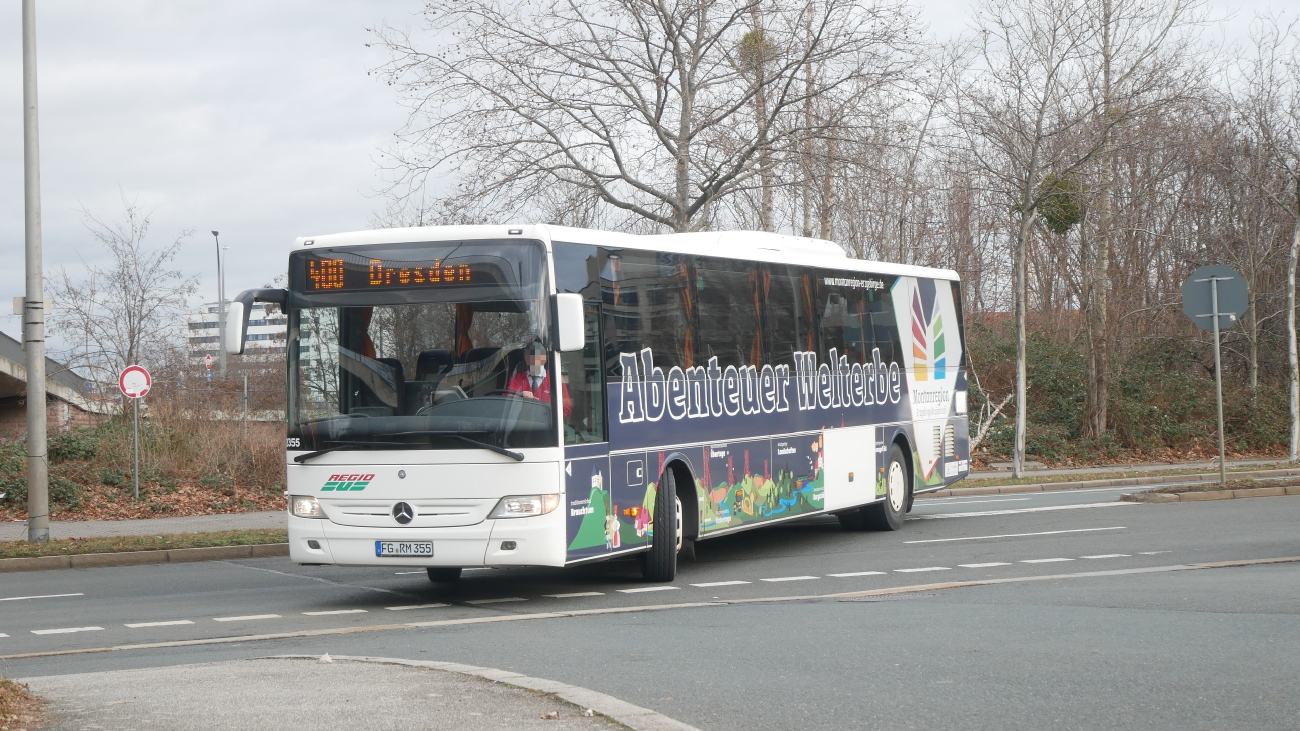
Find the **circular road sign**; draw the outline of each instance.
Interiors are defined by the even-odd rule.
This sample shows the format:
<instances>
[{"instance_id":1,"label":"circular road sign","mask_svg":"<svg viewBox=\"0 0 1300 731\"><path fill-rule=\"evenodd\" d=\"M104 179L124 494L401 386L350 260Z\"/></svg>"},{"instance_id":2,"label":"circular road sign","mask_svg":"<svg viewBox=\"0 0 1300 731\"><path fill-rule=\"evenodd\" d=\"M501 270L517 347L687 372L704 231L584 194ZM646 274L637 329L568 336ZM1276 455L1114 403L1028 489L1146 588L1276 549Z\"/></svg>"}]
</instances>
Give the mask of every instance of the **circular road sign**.
<instances>
[{"instance_id":1,"label":"circular road sign","mask_svg":"<svg viewBox=\"0 0 1300 731\"><path fill-rule=\"evenodd\" d=\"M1212 302L1211 279L1217 281L1218 317L1220 329L1227 329L1233 326L1248 308L1248 292L1245 280L1230 267L1225 265L1211 265L1198 268L1184 283L1182 288L1184 313L1199 327L1206 330L1214 330Z\"/></svg>"},{"instance_id":2,"label":"circular road sign","mask_svg":"<svg viewBox=\"0 0 1300 731\"><path fill-rule=\"evenodd\" d=\"M204 361L206 368L211 369L213 360L212 356L209 354L205 356Z\"/></svg>"},{"instance_id":3,"label":"circular road sign","mask_svg":"<svg viewBox=\"0 0 1300 731\"><path fill-rule=\"evenodd\" d=\"M149 373L144 367L137 365L130 365L123 370L119 377L119 386L124 395L130 398L141 398L149 392L151 385L151 377Z\"/></svg>"}]
</instances>

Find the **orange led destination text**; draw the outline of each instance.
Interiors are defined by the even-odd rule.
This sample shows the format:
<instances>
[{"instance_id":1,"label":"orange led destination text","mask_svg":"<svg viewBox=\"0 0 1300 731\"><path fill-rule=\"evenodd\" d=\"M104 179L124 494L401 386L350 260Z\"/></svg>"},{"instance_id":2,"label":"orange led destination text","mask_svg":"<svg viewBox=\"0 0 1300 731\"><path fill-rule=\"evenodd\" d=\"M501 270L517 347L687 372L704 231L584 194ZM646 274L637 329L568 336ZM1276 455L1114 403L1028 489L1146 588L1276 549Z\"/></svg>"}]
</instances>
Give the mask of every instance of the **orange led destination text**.
<instances>
[{"instance_id":1,"label":"orange led destination text","mask_svg":"<svg viewBox=\"0 0 1300 731\"><path fill-rule=\"evenodd\" d=\"M314 290L340 289L344 287L344 261L337 259L319 261L309 260L308 265L308 277Z\"/></svg>"},{"instance_id":2,"label":"orange led destination text","mask_svg":"<svg viewBox=\"0 0 1300 731\"><path fill-rule=\"evenodd\" d=\"M373 286L453 283L470 281L470 265L464 264L443 266L441 261L436 261L433 265L425 267L384 267L382 260L371 259L369 269L369 284Z\"/></svg>"}]
</instances>

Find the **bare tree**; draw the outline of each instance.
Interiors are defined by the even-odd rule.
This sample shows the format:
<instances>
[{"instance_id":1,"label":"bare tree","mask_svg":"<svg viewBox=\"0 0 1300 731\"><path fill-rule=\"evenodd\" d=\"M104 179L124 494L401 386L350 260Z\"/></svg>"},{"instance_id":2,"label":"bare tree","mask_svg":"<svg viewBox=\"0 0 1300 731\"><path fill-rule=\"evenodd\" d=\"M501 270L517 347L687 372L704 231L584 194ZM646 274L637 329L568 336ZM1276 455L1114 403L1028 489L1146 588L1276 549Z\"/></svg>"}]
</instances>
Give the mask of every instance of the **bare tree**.
<instances>
[{"instance_id":1,"label":"bare tree","mask_svg":"<svg viewBox=\"0 0 1300 731\"><path fill-rule=\"evenodd\" d=\"M107 263L84 262L84 273L77 277L61 267L50 288L60 306L51 319L51 331L62 337L67 346L66 360L71 366L86 368L97 382L112 382L123 367L132 364L161 364L182 340L181 324L188 298L196 292L197 281L172 265L188 232L183 232L169 244L156 249L145 242L151 218L136 202L123 197L123 217L113 223L84 210L85 225Z\"/></svg>"},{"instance_id":2,"label":"bare tree","mask_svg":"<svg viewBox=\"0 0 1300 731\"><path fill-rule=\"evenodd\" d=\"M971 150L1007 198L1007 208L1015 213L1013 298L1017 346L1016 363L1016 431L1012 473L1019 478L1023 469L1027 420L1026 313L1028 294L1027 248L1042 203L1060 192L1050 178L1067 179L1085 165L1100 146L1096 134L1090 134L1089 125L1097 116L1098 106L1086 93L1084 58L1092 41L1081 5L1070 0L985 0L976 12L977 60L966 83L959 84L953 113L970 136Z\"/></svg>"},{"instance_id":3,"label":"bare tree","mask_svg":"<svg viewBox=\"0 0 1300 731\"><path fill-rule=\"evenodd\" d=\"M772 171L772 158L798 152L800 143L824 132L809 106L819 102L847 109L852 98L904 74L914 19L905 5L896 1L822 0L813 3L773 0L594 0L502 5L491 0L433 0L424 10L425 28L435 38L425 42L390 26L376 32L393 57L381 71L412 108L391 155L392 198L415 196L433 176L456 172L456 191L443 200L449 217L533 213L539 193L557 187L577 190L626 216L625 226L686 231L706 225L715 202L747 189ZM809 69L817 70L817 83L808 83Z\"/></svg>"}]
</instances>

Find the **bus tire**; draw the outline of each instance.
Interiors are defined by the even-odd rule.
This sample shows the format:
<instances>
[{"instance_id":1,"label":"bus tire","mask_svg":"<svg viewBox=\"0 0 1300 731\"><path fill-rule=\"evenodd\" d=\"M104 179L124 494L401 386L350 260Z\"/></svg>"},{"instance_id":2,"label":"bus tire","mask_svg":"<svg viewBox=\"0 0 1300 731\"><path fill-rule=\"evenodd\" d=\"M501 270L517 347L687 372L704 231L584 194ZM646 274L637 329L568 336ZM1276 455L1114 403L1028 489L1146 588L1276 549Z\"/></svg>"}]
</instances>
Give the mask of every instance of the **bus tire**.
<instances>
[{"instance_id":1,"label":"bus tire","mask_svg":"<svg viewBox=\"0 0 1300 731\"><path fill-rule=\"evenodd\" d=\"M889 453L889 461L886 470L886 495L884 500L864 507L863 515L869 529L881 531L898 531L903 525L908 499L911 493L908 483L908 471L903 450L895 443Z\"/></svg>"},{"instance_id":2,"label":"bus tire","mask_svg":"<svg viewBox=\"0 0 1300 731\"><path fill-rule=\"evenodd\" d=\"M678 531L681 520L681 507L680 500L676 495L675 481L672 469L667 469L661 476L656 497L654 514L652 518L653 533L650 550L642 554L642 576L648 581L663 582L672 581L675 577L677 557L680 546ZM671 496L674 501L675 510L664 510L664 499Z\"/></svg>"},{"instance_id":3,"label":"bus tire","mask_svg":"<svg viewBox=\"0 0 1300 731\"><path fill-rule=\"evenodd\" d=\"M436 583L450 583L458 581L461 577L462 572L462 568L432 567L426 569L429 580Z\"/></svg>"}]
</instances>

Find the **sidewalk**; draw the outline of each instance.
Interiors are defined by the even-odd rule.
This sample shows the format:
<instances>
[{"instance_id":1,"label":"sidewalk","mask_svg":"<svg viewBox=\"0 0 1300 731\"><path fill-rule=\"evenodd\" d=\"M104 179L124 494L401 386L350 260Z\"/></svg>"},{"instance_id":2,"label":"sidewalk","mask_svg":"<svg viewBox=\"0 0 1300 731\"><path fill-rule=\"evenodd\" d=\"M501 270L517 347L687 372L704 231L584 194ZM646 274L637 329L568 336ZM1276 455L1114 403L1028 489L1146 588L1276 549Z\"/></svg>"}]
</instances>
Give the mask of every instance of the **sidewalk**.
<instances>
[{"instance_id":1,"label":"sidewalk","mask_svg":"<svg viewBox=\"0 0 1300 731\"><path fill-rule=\"evenodd\" d=\"M178 534L237 530L284 529L288 525L285 511L256 512L149 519L110 521L56 521L50 523L50 536L53 540L76 538ZM27 537L27 521L0 522L0 541L23 540Z\"/></svg>"},{"instance_id":2,"label":"sidewalk","mask_svg":"<svg viewBox=\"0 0 1300 731\"><path fill-rule=\"evenodd\" d=\"M207 730L276 731L287 728L398 729L557 729L661 731L697 731L686 724L598 692L558 682L488 668L376 658L350 660L341 658L324 664L314 659L275 658L27 678L31 691L49 701L44 728L53 731L90 728L155 728ZM307 692L303 689L330 689L326 692Z\"/></svg>"},{"instance_id":3,"label":"sidewalk","mask_svg":"<svg viewBox=\"0 0 1300 731\"><path fill-rule=\"evenodd\" d=\"M1218 460L1172 463L1147 463L1097 466L1073 468L1029 469L1024 470L1024 478L1057 475L1095 474L1125 472L1155 472L1177 470L1218 471ZM1261 459L1227 460L1227 469L1231 470L1273 465L1286 466L1288 461L1284 458L1277 459ZM982 470L970 473L965 480L979 480L1009 478L1012 474L1010 469Z\"/></svg>"}]
</instances>

